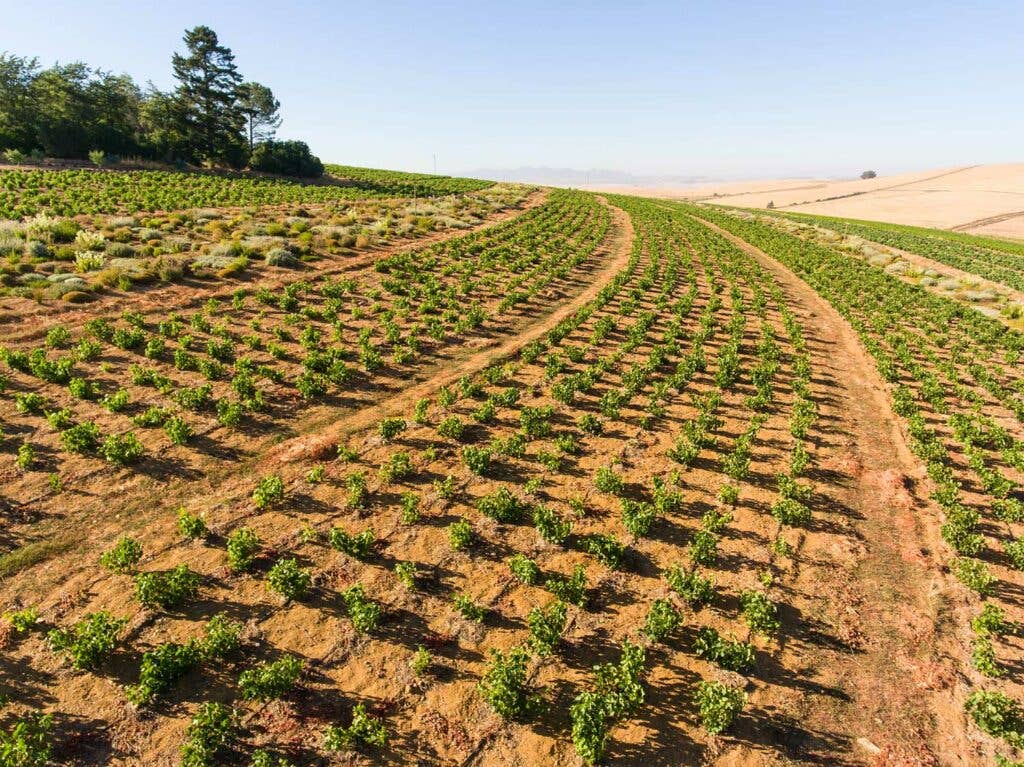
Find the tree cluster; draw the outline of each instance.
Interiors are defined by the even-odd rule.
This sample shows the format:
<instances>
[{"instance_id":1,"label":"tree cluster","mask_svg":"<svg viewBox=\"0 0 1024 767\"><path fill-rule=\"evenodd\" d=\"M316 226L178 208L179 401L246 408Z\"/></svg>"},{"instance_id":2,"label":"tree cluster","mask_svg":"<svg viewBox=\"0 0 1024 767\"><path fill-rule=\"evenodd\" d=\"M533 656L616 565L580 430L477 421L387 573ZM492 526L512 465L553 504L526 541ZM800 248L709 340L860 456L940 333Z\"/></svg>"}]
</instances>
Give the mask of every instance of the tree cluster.
<instances>
[{"instance_id":1,"label":"tree cluster","mask_svg":"<svg viewBox=\"0 0 1024 767\"><path fill-rule=\"evenodd\" d=\"M185 52L172 54L172 68L177 87L166 93L149 84L144 90L127 75L114 75L78 62L42 69L37 59L0 53L0 151L12 156L70 158L135 157L164 162L253 169L316 177L323 172L322 165L303 142L273 140L280 123L280 103L266 85L245 81L235 65L233 54L209 27L197 26L184 34Z\"/></svg>"}]
</instances>

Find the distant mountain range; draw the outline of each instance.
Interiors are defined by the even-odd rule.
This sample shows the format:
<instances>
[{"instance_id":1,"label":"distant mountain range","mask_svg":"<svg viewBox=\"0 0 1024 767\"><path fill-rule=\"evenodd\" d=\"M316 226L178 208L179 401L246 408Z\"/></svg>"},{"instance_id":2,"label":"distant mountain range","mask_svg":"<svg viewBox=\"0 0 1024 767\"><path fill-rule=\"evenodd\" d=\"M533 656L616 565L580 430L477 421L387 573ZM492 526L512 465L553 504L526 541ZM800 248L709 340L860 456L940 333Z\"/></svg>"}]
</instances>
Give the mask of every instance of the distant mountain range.
<instances>
[{"instance_id":1,"label":"distant mountain range","mask_svg":"<svg viewBox=\"0 0 1024 767\"><path fill-rule=\"evenodd\" d=\"M582 170L569 168L531 167L517 168L481 168L457 174L461 176L502 181L537 184L555 186L581 186L614 184L644 186L679 185L697 185L721 182L726 179L706 176L670 175L638 175L625 172L603 169Z\"/></svg>"}]
</instances>

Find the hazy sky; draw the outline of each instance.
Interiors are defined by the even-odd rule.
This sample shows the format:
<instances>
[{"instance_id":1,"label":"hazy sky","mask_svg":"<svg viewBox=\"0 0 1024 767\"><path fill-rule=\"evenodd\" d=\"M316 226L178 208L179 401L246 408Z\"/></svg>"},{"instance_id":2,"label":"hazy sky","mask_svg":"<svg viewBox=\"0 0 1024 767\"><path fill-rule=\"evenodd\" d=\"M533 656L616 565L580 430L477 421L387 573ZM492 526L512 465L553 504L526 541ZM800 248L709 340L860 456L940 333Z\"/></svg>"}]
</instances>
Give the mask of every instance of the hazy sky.
<instances>
[{"instance_id":1,"label":"hazy sky","mask_svg":"<svg viewBox=\"0 0 1024 767\"><path fill-rule=\"evenodd\" d=\"M282 138L304 138L325 161L429 171L436 152L441 173L521 165L611 169L638 173L760 177L779 175L850 175L868 167L886 173L972 163L1024 160L1024 11L1020 1L961 3L908 0L877 2L686 2L517 0L460 2L205 2L182 0L168 3L62 0L37 3L0 0L0 50L39 57L44 65L75 60L170 87L170 57L186 27L204 23L215 29L245 76L268 84L282 102Z\"/></svg>"}]
</instances>

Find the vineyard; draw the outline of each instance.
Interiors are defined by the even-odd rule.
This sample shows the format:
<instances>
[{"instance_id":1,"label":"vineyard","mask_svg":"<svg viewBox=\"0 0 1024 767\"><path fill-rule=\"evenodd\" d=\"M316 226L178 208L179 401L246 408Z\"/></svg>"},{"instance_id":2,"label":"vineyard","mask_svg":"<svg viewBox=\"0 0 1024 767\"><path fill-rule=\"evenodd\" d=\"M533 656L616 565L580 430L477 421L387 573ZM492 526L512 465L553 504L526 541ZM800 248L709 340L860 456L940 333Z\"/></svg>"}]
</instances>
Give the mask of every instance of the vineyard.
<instances>
[{"instance_id":1,"label":"vineyard","mask_svg":"<svg viewBox=\"0 0 1024 767\"><path fill-rule=\"evenodd\" d=\"M1024 336L1006 323L885 271L843 249L742 212L636 198L328 166L337 183L310 185L197 174L16 170L0 172L0 246L6 295L0 297L0 651L0 767L53 764L286 765L1014 764L1024 746L1019 615L1024 571ZM1010 286L1019 254L881 226L820 220L820 226L922 255Z\"/></svg>"},{"instance_id":2,"label":"vineyard","mask_svg":"<svg viewBox=\"0 0 1024 767\"><path fill-rule=\"evenodd\" d=\"M107 172L79 169L52 170L32 168L0 170L0 219L26 217L44 213L67 217L100 214L127 214L213 207L266 205L286 203L310 204L371 198L420 197L426 198L480 190L492 186L492 182L338 166L329 166L327 180L307 183L274 176L250 176L164 171L127 171Z\"/></svg>"}]
</instances>

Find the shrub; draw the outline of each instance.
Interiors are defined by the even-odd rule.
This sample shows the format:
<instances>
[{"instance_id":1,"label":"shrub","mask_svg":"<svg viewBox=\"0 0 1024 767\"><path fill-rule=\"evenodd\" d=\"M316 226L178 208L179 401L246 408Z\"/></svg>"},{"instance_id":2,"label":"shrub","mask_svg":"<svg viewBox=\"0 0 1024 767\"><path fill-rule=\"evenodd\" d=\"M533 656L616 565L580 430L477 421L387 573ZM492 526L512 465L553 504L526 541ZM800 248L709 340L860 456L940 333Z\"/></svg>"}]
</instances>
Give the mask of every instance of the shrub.
<instances>
[{"instance_id":1,"label":"shrub","mask_svg":"<svg viewBox=\"0 0 1024 767\"><path fill-rule=\"evenodd\" d=\"M578 428L585 433L595 436L603 433L603 424L595 415L587 413L580 417L577 421Z\"/></svg>"},{"instance_id":2,"label":"shrub","mask_svg":"<svg viewBox=\"0 0 1024 767\"><path fill-rule=\"evenodd\" d=\"M467 520L461 519L450 524L448 529L449 541L452 549L456 551L462 551L468 549L474 541L475 536L470 524Z\"/></svg>"},{"instance_id":3,"label":"shrub","mask_svg":"<svg viewBox=\"0 0 1024 767\"><path fill-rule=\"evenodd\" d=\"M368 493L367 483L365 474L360 472L352 474L346 477L345 482L348 492L347 504L351 508L359 509L365 506Z\"/></svg>"},{"instance_id":4,"label":"shrub","mask_svg":"<svg viewBox=\"0 0 1024 767\"><path fill-rule=\"evenodd\" d=\"M99 398L100 393L98 385L94 382L78 377L73 377L68 382L68 388L71 394L78 399L89 400L95 400Z\"/></svg>"},{"instance_id":5,"label":"shrub","mask_svg":"<svg viewBox=\"0 0 1024 767\"><path fill-rule=\"evenodd\" d=\"M570 716L572 723L571 733L574 746L585 764L592 765L602 761L606 750L610 725L605 697L598 693L586 691L577 696L570 707Z\"/></svg>"},{"instance_id":6,"label":"shrub","mask_svg":"<svg viewBox=\"0 0 1024 767\"><path fill-rule=\"evenodd\" d=\"M587 582L585 568L581 565L576 565L571 576L556 574L548 577L543 584L545 588L560 600L583 607L586 603Z\"/></svg>"},{"instance_id":7,"label":"shrub","mask_svg":"<svg viewBox=\"0 0 1024 767\"><path fill-rule=\"evenodd\" d=\"M182 506L178 511L178 529L181 535L185 538L191 540L204 539L208 534L208 529L204 520L201 516L190 513Z\"/></svg>"},{"instance_id":8,"label":"shrub","mask_svg":"<svg viewBox=\"0 0 1024 767\"><path fill-rule=\"evenodd\" d=\"M718 533L724 530L733 519L733 515L729 512L716 509L710 509L701 517L701 530L714 534Z\"/></svg>"},{"instance_id":9,"label":"shrub","mask_svg":"<svg viewBox=\"0 0 1024 767\"><path fill-rule=\"evenodd\" d=\"M286 694L293 688L303 669L303 662L295 657L287 656L271 663L261 663L254 668L243 671L239 678L239 689L244 699L264 702L280 698Z\"/></svg>"},{"instance_id":10,"label":"shrub","mask_svg":"<svg viewBox=\"0 0 1024 767\"><path fill-rule=\"evenodd\" d=\"M237 402L232 402L226 399L219 399L216 406L217 412L217 421L221 426L230 427L236 427L241 423L244 410L242 404Z\"/></svg>"},{"instance_id":11,"label":"shrub","mask_svg":"<svg viewBox=\"0 0 1024 767\"><path fill-rule=\"evenodd\" d=\"M48 635L48 640L52 649L69 657L74 667L81 670L95 669L113 652L117 641L117 635L126 624L128 619L117 619L104 611L89 614L70 629L54 629Z\"/></svg>"},{"instance_id":12,"label":"shrub","mask_svg":"<svg viewBox=\"0 0 1024 767\"><path fill-rule=\"evenodd\" d=\"M141 443L133 432L127 432L120 435L109 435L99 449L100 454L109 462L121 466L129 465L138 461L144 454L144 449Z\"/></svg>"},{"instance_id":13,"label":"shrub","mask_svg":"<svg viewBox=\"0 0 1024 767\"><path fill-rule=\"evenodd\" d=\"M407 426L406 421L402 418L397 417L393 418L385 418L379 423L378 430L382 438L386 441L391 441L401 433L406 430Z\"/></svg>"},{"instance_id":14,"label":"shrub","mask_svg":"<svg viewBox=\"0 0 1024 767\"><path fill-rule=\"evenodd\" d=\"M420 502L420 498L415 492L407 491L402 494L401 499L401 512L400 516L402 524L414 524L419 521L420 515L419 508Z\"/></svg>"},{"instance_id":15,"label":"shrub","mask_svg":"<svg viewBox=\"0 0 1024 767\"><path fill-rule=\"evenodd\" d=\"M643 633L655 642L662 642L677 628L681 620L679 613L667 599L656 599L652 603L646 618Z\"/></svg>"},{"instance_id":16,"label":"shrub","mask_svg":"<svg viewBox=\"0 0 1024 767\"><path fill-rule=\"evenodd\" d=\"M991 573L985 563L976 559L962 557L955 562L954 573L959 581L968 588L974 591L980 596L985 597L991 595L997 579Z\"/></svg>"},{"instance_id":17,"label":"shrub","mask_svg":"<svg viewBox=\"0 0 1024 767\"><path fill-rule=\"evenodd\" d=\"M447 474L443 480L439 479L434 479L433 486L434 491L440 499L447 501L453 500L457 492L457 487L455 475Z\"/></svg>"},{"instance_id":18,"label":"shrub","mask_svg":"<svg viewBox=\"0 0 1024 767\"><path fill-rule=\"evenodd\" d=\"M698 608L709 603L714 598L714 587L711 580L702 576L695 572L684 572L678 565L663 572L670 587L674 591L693 608Z\"/></svg>"},{"instance_id":19,"label":"shrub","mask_svg":"<svg viewBox=\"0 0 1024 767\"><path fill-rule=\"evenodd\" d=\"M1012 567L1018 570L1024 570L1024 537L1011 541L1004 542L1004 551Z\"/></svg>"},{"instance_id":20,"label":"shrub","mask_svg":"<svg viewBox=\"0 0 1024 767\"><path fill-rule=\"evenodd\" d=\"M254 149L250 158L249 167L261 172L309 178L323 175L324 167L320 159L311 153L307 144L301 141L276 141L272 140L258 144Z\"/></svg>"},{"instance_id":21,"label":"shrub","mask_svg":"<svg viewBox=\"0 0 1024 767\"><path fill-rule=\"evenodd\" d=\"M293 767L293 764L283 756L276 756L270 751L262 749L256 749L252 755L247 767Z\"/></svg>"},{"instance_id":22,"label":"shrub","mask_svg":"<svg viewBox=\"0 0 1024 767\"><path fill-rule=\"evenodd\" d=\"M25 633L35 627L38 621L38 610L34 607L30 606L17 611L4 613L3 619L7 621L15 632L20 633Z\"/></svg>"},{"instance_id":23,"label":"shrub","mask_svg":"<svg viewBox=\"0 0 1024 767\"><path fill-rule=\"evenodd\" d=\"M269 475L260 480L253 492L252 497L257 509L266 509L278 505L283 502L285 495L285 490L284 483L281 477L277 475Z\"/></svg>"},{"instance_id":24,"label":"shrub","mask_svg":"<svg viewBox=\"0 0 1024 767\"><path fill-rule=\"evenodd\" d=\"M1018 702L1002 693L995 691L977 690L970 695L965 703L965 709L978 728L987 734L997 737L1001 737L1016 748L1024 746L1024 711Z\"/></svg>"},{"instance_id":25,"label":"shrub","mask_svg":"<svg viewBox=\"0 0 1024 767\"><path fill-rule=\"evenodd\" d=\"M656 517L656 510L652 503L635 501L627 498L621 498L621 507L623 524L627 531L635 537L642 537L647 535Z\"/></svg>"},{"instance_id":26,"label":"shrub","mask_svg":"<svg viewBox=\"0 0 1024 767\"><path fill-rule=\"evenodd\" d=\"M411 590L415 588L417 570L416 565L412 562L407 562L403 561L395 564L393 568L397 579L407 588Z\"/></svg>"},{"instance_id":27,"label":"shrub","mask_svg":"<svg viewBox=\"0 0 1024 767\"><path fill-rule=\"evenodd\" d=\"M474 600L467 594L461 593L454 596L453 603L455 608L464 618L478 623L482 623L486 614L486 608L476 604Z\"/></svg>"},{"instance_id":28,"label":"shrub","mask_svg":"<svg viewBox=\"0 0 1024 767\"><path fill-rule=\"evenodd\" d=\"M23 471L27 470L31 467L35 460L36 455L35 450L27 441L19 446L15 459L15 465Z\"/></svg>"},{"instance_id":29,"label":"shrub","mask_svg":"<svg viewBox=\"0 0 1024 767\"><path fill-rule=\"evenodd\" d=\"M546 608L535 608L530 611L527 617L527 624L530 630L530 636L529 643L534 652L543 657L551 654L558 645L567 622L567 605L560 600L556 600Z\"/></svg>"},{"instance_id":30,"label":"shrub","mask_svg":"<svg viewBox=\"0 0 1024 767\"><path fill-rule=\"evenodd\" d=\"M983 607L981 612L972 620L971 625L974 632L977 636L1000 635L1005 633L1011 626L1007 623L1003 609L996 605L987 602Z\"/></svg>"},{"instance_id":31,"label":"shrub","mask_svg":"<svg viewBox=\"0 0 1024 767\"><path fill-rule=\"evenodd\" d=\"M47 399L40 394L33 392L19 393L15 395L15 406L18 413L37 415L42 414L47 405Z\"/></svg>"},{"instance_id":32,"label":"shrub","mask_svg":"<svg viewBox=\"0 0 1024 767\"><path fill-rule=\"evenodd\" d=\"M122 388L111 394L104 397L102 401L103 406L111 412L115 413L122 412L127 408L130 403L130 395L127 390Z\"/></svg>"},{"instance_id":33,"label":"shrub","mask_svg":"<svg viewBox=\"0 0 1024 767\"><path fill-rule=\"evenodd\" d=\"M702 529L695 532L688 547L688 551L691 561L696 565L710 565L716 560L717 556L718 538L714 533Z\"/></svg>"},{"instance_id":34,"label":"shrub","mask_svg":"<svg viewBox=\"0 0 1024 767\"><path fill-rule=\"evenodd\" d=\"M432 660L430 655L424 646L420 645L417 649L410 664L413 671L416 676L421 676L427 671L431 664Z\"/></svg>"},{"instance_id":35,"label":"shrub","mask_svg":"<svg viewBox=\"0 0 1024 767\"><path fill-rule=\"evenodd\" d=\"M731 726L746 702L746 694L738 688L731 687L723 683L703 681L698 686L694 699L704 729L711 734L719 734Z\"/></svg>"},{"instance_id":36,"label":"shrub","mask_svg":"<svg viewBox=\"0 0 1024 767\"><path fill-rule=\"evenodd\" d=\"M282 558L275 563L268 572L267 579L268 586L271 590L280 595L288 602L296 599L300 599L308 592L311 585L311 576L309 572L299 567L295 558Z\"/></svg>"},{"instance_id":37,"label":"shrub","mask_svg":"<svg viewBox=\"0 0 1024 767\"><path fill-rule=\"evenodd\" d=\"M210 618L205 627L205 637L201 645L203 659L223 659L236 652L241 646L241 633L243 625L239 622L232 621L220 613Z\"/></svg>"},{"instance_id":38,"label":"shrub","mask_svg":"<svg viewBox=\"0 0 1024 767\"><path fill-rule=\"evenodd\" d=\"M468 445L462 448L462 460L470 471L480 476L484 476L487 472L490 466L491 458L491 454L490 450L471 445Z\"/></svg>"},{"instance_id":39,"label":"shrub","mask_svg":"<svg viewBox=\"0 0 1024 767\"><path fill-rule=\"evenodd\" d=\"M975 638L972 642L971 649L972 665L983 675L990 678L997 678L1003 675L1003 670L997 661L993 644L989 637L985 636Z\"/></svg>"},{"instance_id":40,"label":"shrub","mask_svg":"<svg viewBox=\"0 0 1024 767\"><path fill-rule=\"evenodd\" d=\"M173 415L164 421L164 430L173 445L184 445L194 436L194 432L191 426L181 417L177 415Z\"/></svg>"},{"instance_id":41,"label":"shrub","mask_svg":"<svg viewBox=\"0 0 1024 767\"><path fill-rule=\"evenodd\" d=\"M377 603L365 596L365 592L360 584L356 584L341 592L341 597L345 604L348 615L357 633L367 633L376 629L381 615L381 608Z\"/></svg>"},{"instance_id":42,"label":"shrub","mask_svg":"<svg viewBox=\"0 0 1024 767\"><path fill-rule=\"evenodd\" d=\"M166 409L154 406L151 406L141 413L133 417L132 420L135 425L146 428L152 428L165 425L169 418L171 418L171 413Z\"/></svg>"},{"instance_id":43,"label":"shrub","mask_svg":"<svg viewBox=\"0 0 1024 767\"><path fill-rule=\"evenodd\" d=\"M32 714L23 718L17 719L9 731L0 731L0 764L4 767L43 767L49 762L52 750L51 734L53 719L51 714Z\"/></svg>"},{"instance_id":44,"label":"shrub","mask_svg":"<svg viewBox=\"0 0 1024 767\"><path fill-rule=\"evenodd\" d=\"M50 411L46 413L47 420L51 427L57 431L62 432L74 425L74 421L72 411L68 408L61 408L63 409Z\"/></svg>"},{"instance_id":45,"label":"shrub","mask_svg":"<svg viewBox=\"0 0 1024 767\"><path fill-rule=\"evenodd\" d=\"M129 536L122 536L116 543L113 548L101 555L100 560L100 565L114 573L127 573L133 570L140 560L143 553L142 545L135 539Z\"/></svg>"},{"instance_id":46,"label":"shrub","mask_svg":"<svg viewBox=\"0 0 1024 767\"><path fill-rule=\"evenodd\" d=\"M713 627L702 627L698 630L694 645L694 652L698 657L715 663L725 669L739 673L746 673L754 667L755 657L753 649L750 645L740 641L732 641L724 639Z\"/></svg>"},{"instance_id":47,"label":"shrub","mask_svg":"<svg viewBox=\"0 0 1024 767\"><path fill-rule=\"evenodd\" d=\"M49 329L46 334L45 341L45 345L50 348L62 348L70 344L71 336L70 332L64 325L56 325Z\"/></svg>"},{"instance_id":48,"label":"shrub","mask_svg":"<svg viewBox=\"0 0 1024 767\"><path fill-rule=\"evenodd\" d=\"M214 702L206 702L201 704L186 730L186 739L181 748L181 767L214 767L219 763L218 754L234 733L235 725L234 711L228 706Z\"/></svg>"},{"instance_id":49,"label":"shrub","mask_svg":"<svg viewBox=\"0 0 1024 767\"><path fill-rule=\"evenodd\" d=\"M267 265L288 268L296 268L300 263L299 258L289 250L283 247L279 247L268 250L264 255L264 261Z\"/></svg>"},{"instance_id":50,"label":"shrub","mask_svg":"<svg viewBox=\"0 0 1024 767\"><path fill-rule=\"evenodd\" d=\"M533 509L533 522L541 538L547 542L560 545L564 543L570 535L572 528L571 522L563 519L552 509L544 505L536 505Z\"/></svg>"},{"instance_id":51,"label":"shrub","mask_svg":"<svg viewBox=\"0 0 1024 767\"><path fill-rule=\"evenodd\" d=\"M149 608L159 607L166 610L173 610L193 599L198 592L200 576L189 568L187 564L181 564L166 572L151 572L137 574L135 582L136 596L140 603Z\"/></svg>"},{"instance_id":52,"label":"shrub","mask_svg":"<svg viewBox=\"0 0 1024 767\"><path fill-rule=\"evenodd\" d=\"M624 488L624 483L621 476L609 467L600 467L595 474L594 481L595 486L599 491L614 495L621 495Z\"/></svg>"},{"instance_id":53,"label":"shrub","mask_svg":"<svg viewBox=\"0 0 1024 767\"><path fill-rule=\"evenodd\" d=\"M250 568L261 547L260 539L254 531L247 527L243 527L234 531L229 537L226 544L227 555L230 569L234 572L241 572Z\"/></svg>"},{"instance_id":54,"label":"shrub","mask_svg":"<svg viewBox=\"0 0 1024 767\"><path fill-rule=\"evenodd\" d=\"M577 696L570 708L574 746L586 764L594 764L602 759L607 743L608 732L614 723L635 711L643 701L644 693L640 678L645 660L645 653L642 647L631 643L627 639L622 646L622 654L618 664L605 663L595 667L596 689L592 692L586 691Z\"/></svg>"},{"instance_id":55,"label":"shrub","mask_svg":"<svg viewBox=\"0 0 1024 767\"><path fill-rule=\"evenodd\" d=\"M70 427L61 434L61 445L68 452L85 455L94 452L100 444L100 431L97 425L89 421Z\"/></svg>"},{"instance_id":56,"label":"shrub","mask_svg":"<svg viewBox=\"0 0 1024 767\"><path fill-rule=\"evenodd\" d=\"M523 406L520 412L520 420L521 432L529 438L533 439L546 437L550 434L552 426L550 422L553 412L552 406L538 407Z\"/></svg>"},{"instance_id":57,"label":"shrub","mask_svg":"<svg viewBox=\"0 0 1024 767\"><path fill-rule=\"evenodd\" d=\"M811 510L795 498L781 498L773 504L771 511L772 515L782 524L797 527L806 527L811 519Z\"/></svg>"},{"instance_id":58,"label":"shrub","mask_svg":"<svg viewBox=\"0 0 1024 767\"><path fill-rule=\"evenodd\" d=\"M522 554L515 554L509 561L509 567L513 575L521 582L527 585L534 585L539 581L540 573L540 569L536 562Z\"/></svg>"},{"instance_id":59,"label":"shrub","mask_svg":"<svg viewBox=\"0 0 1024 767\"><path fill-rule=\"evenodd\" d=\"M384 722L378 718L370 716L367 712L364 704L360 703L353 708L352 722L349 727L345 728L330 725L325 732L323 743L325 749L329 751L338 751L354 749L370 746L381 748L387 745L388 735Z\"/></svg>"},{"instance_id":60,"label":"shrub","mask_svg":"<svg viewBox=\"0 0 1024 767\"><path fill-rule=\"evenodd\" d=\"M739 489L737 486L730 484L723 484L718 493L718 500L722 503L729 506L734 506L737 504L739 497Z\"/></svg>"},{"instance_id":61,"label":"shrub","mask_svg":"<svg viewBox=\"0 0 1024 767\"><path fill-rule=\"evenodd\" d=\"M765 593L757 591L744 591L741 595L740 602L744 620L747 624L751 631L769 636L777 631L779 627L776 606Z\"/></svg>"},{"instance_id":62,"label":"shrub","mask_svg":"<svg viewBox=\"0 0 1024 767\"><path fill-rule=\"evenodd\" d=\"M155 649L147 652L143 655L138 684L126 688L126 695L131 702L137 705L146 705L171 689L178 680L199 662L201 655L199 644L193 640L183 645L171 642L161 645Z\"/></svg>"},{"instance_id":63,"label":"shrub","mask_svg":"<svg viewBox=\"0 0 1024 767\"><path fill-rule=\"evenodd\" d=\"M480 498L477 503L477 510L484 515L503 523L515 523L520 521L527 508L523 502L509 491L506 487L502 486L493 492Z\"/></svg>"},{"instance_id":64,"label":"shrub","mask_svg":"<svg viewBox=\"0 0 1024 767\"><path fill-rule=\"evenodd\" d=\"M425 425L429 422L428 417L428 411L430 403L429 399L425 398L419 399L414 407L413 421L420 425Z\"/></svg>"},{"instance_id":65,"label":"shrub","mask_svg":"<svg viewBox=\"0 0 1024 767\"><path fill-rule=\"evenodd\" d=\"M414 473L411 457L408 452L403 451L399 451L391 454L386 462L382 464L379 471L379 475L384 482L389 482L402 479L408 477Z\"/></svg>"},{"instance_id":66,"label":"shrub","mask_svg":"<svg viewBox=\"0 0 1024 767\"><path fill-rule=\"evenodd\" d=\"M603 534L592 534L584 540L584 549L604 565L612 569L621 569L625 556L626 547L612 536Z\"/></svg>"},{"instance_id":67,"label":"shrub","mask_svg":"<svg viewBox=\"0 0 1024 767\"><path fill-rule=\"evenodd\" d=\"M372 529L367 529L354 535L339 528L333 528L329 534L329 542L332 547L349 555L358 560L364 560L368 558L373 550L375 538Z\"/></svg>"},{"instance_id":68,"label":"shrub","mask_svg":"<svg viewBox=\"0 0 1024 767\"><path fill-rule=\"evenodd\" d=\"M527 673L530 656L528 651L522 647L515 647L507 653L491 649L491 663L485 671L479 687L484 698L494 711L505 719L522 720L539 710L540 698L527 683Z\"/></svg>"}]
</instances>

